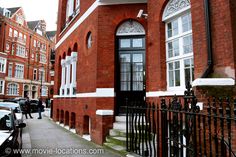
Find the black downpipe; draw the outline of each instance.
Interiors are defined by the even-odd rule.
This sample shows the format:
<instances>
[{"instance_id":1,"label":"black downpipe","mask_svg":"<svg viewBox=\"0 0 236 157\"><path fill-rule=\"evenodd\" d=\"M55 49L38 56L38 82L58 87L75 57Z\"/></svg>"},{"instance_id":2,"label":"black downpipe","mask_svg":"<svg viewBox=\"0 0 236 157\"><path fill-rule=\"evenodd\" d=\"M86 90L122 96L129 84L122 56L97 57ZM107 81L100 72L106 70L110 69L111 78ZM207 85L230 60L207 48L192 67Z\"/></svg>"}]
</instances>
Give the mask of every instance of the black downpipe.
<instances>
[{"instance_id":1,"label":"black downpipe","mask_svg":"<svg viewBox=\"0 0 236 157\"><path fill-rule=\"evenodd\" d=\"M205 78L209 76L208 75L213 71L213 67L212 50L212 41L211 28L210 11L210 7L209 0L204 0L204 4L205 16L206 34L207 40L207 45L208 59L207 63L208 67L207 68L201 77L201 78Z\"/></svg>"}]
</instances>

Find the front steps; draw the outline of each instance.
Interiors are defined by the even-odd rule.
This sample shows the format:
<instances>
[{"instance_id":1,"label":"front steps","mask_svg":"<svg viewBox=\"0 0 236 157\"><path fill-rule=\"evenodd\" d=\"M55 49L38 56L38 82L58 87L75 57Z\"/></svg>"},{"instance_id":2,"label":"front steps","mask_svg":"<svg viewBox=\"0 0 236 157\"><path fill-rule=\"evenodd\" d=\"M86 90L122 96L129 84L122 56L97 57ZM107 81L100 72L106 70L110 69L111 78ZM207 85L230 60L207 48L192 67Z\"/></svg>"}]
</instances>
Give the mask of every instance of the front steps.
<instances>
[{"instance_id":1,"label":"front steps","mask_svg":"<svg viewBox=\"0 0 236 157\"><path fill-rule=\"evenodd\" d=\"M124 156L128 154L128 152L126 152L126 117L124 116L116 116L115 119L116 120L113 124L113 129L111 129L109 130L109 134L106 138L106 142L103 145L108 148L119 153L120 154Z\"/></svg>"},{"instance_id":2,"label":"front steps","mask_svg":"<svg viewBox=\"0 0 236 157\"><path fill-rule=\"evenodd\" d=\"M128 153L126 150L126 116L117 116L115 117L115 121L113 124L113 129L111 129L109 130L109 134L106 138L106 142L103 144L104 146L117 152L123 156L137 156L139 155L133 154L131 155L129 151ZM149 124L146 123L145 117L138 117L138 118L133 120L133 124L135 124L134 128L134 136L138 137L135 139L141 142L141 140L140 138L145 136L144 133L145 132L140 132L140 130L146 130L146 128ZM150 134L150 135L143 139L144 141L146 138L147 142L149 140L153 140L153 134ZM142 148L142 143L140 143L140 148ZM130 135L129 133L128 138ZM143 135L143 136L141 135L142 133ZM138 130L135 130L136 129Z\"/></svg>"}]
</instances>

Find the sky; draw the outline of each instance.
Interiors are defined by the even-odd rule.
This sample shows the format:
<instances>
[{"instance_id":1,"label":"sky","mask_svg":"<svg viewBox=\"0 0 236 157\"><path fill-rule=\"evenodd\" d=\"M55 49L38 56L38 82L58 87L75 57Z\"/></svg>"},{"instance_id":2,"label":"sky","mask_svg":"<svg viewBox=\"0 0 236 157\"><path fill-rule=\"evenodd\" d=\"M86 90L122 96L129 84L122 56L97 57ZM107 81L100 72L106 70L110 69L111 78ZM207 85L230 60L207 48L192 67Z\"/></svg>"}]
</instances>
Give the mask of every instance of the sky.
<instances>
[{"instance_id":1,"label":"sky","mask_svg":"<svg viewBox=\"0 0 236 157\"><path fill-rule=\"evenodd\" d=\"M7 8L15 7L19 7L19 6L23 8L26 19L26 21L43 20L45 20L47 25L47 31L56 30L56 26L58 7L58 1L60 0L0 0L0 7Z\"/></svg>"}]
</instances>

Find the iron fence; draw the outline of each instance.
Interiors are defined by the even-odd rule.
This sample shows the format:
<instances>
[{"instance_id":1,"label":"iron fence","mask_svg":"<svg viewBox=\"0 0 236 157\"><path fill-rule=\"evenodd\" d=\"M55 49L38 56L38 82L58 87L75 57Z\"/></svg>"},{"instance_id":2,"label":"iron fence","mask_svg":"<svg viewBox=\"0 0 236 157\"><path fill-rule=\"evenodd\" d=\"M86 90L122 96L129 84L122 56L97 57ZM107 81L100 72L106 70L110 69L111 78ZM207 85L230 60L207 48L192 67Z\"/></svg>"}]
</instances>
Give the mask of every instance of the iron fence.
<instances>
[{"instance_id":1,"label":"iron fence","mask_svg":"<svg viewBox=\"0 0 236 157\"><path fill-rule=\"evenodd\" d=\"M142 156L155 157L212 157L227 157L236 156L236 100L231 100L228 98L223 98L215 99L217 98L208 99L204 105L204 109L200 111L200 109L197 105L197 100L190 86L188 86L183 99L175 97L168 99L162 99L159 106L159 104L143 102L135 102L135 101L127 103L126 108L126 143L127 151L135 153Z\"/></svg>"}]
</instances>

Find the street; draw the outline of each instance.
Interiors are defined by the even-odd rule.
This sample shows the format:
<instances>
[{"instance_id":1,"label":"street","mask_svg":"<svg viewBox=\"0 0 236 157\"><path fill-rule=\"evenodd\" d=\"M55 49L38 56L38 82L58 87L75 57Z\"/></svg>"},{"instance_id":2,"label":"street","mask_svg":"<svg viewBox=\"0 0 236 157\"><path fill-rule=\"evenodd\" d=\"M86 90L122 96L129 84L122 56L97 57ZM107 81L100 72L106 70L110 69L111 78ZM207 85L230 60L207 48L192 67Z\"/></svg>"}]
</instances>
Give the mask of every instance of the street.
<instances>
[{"instance_id":1,"label":"street","mask_svg":"<svg viewBox=\"0 0 236 157\"><path fill-rule=\"evenodd\" d=\"M23 138L23 151L28 152L21 155L24 157L28 157L29 156L33 157L50 156L68 156L70 157L83 156L90 157L88 156L101 157L99 156L108 157L119 157L120 155L115 154L109 150L106 149L91 142L85 140L73 133L60 126L51 120L44 114L43 119L37 119L38 115L37 113L31 115L35 118L25 120L27 125L25 129L24 127L22 138Z\"/></svg>"}]
</instances>

